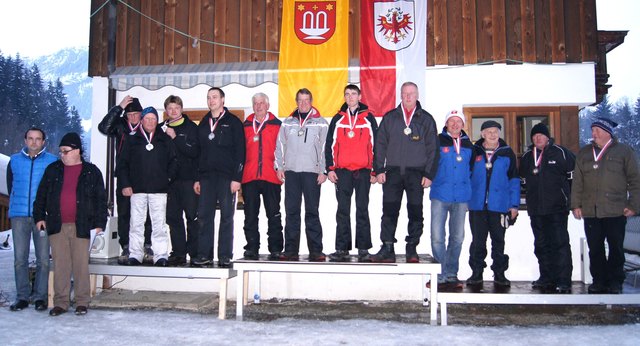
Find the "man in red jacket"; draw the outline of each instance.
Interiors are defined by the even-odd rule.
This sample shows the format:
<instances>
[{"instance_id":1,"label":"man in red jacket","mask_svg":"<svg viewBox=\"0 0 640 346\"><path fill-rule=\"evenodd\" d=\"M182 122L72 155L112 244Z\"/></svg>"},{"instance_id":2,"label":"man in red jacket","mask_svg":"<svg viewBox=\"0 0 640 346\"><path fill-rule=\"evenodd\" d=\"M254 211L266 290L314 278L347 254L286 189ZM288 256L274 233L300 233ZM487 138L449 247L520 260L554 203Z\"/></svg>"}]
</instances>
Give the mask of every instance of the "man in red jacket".
<instances>
[{"instance_id":1,"label":"man in red jacket","mask_svg":"<svg viewBox=\"0 0 640 346\"><path fill-rule=\"evenodd\" d=\"M336 216L337 227L336 232L336 252L328 256L332 262L345 262L350 261L349 251L352 247L351 227L350 216L351 200L354 190L356 197L356 218L355 245L358 250L358 262L370 262L370 255L368 251L372 246L371 241L370 222L368 210L370 185L377 180L372 173L375 137L377 130L377 123L372 113L369 112L367 105L360 102L361 98L360 89L355 85L350 84L345 87L344 92L345 102L338 113L332 118L329 128L325 145L326 169L328 173L328 178L336 187L336 196L338 204Z\"/></svg>"},{"instance_id":2,"label":"man in red jacket","mask_svg":"<svg viewBox=\"0 0 640 346\"><path fill-rule=\"evenodd\" d=\"M283 247L283 230L280 211L281 191L282 182L277 176L274 166L276 142L281 123L269 110L269 97L263 93L257 93L252 97L252 101L254 113L248 116L244 123L244 129L246 149L245 165L242 180L242 190L244 201L244 210L245 214L244 231L247 243L245 247L244 258L250 260L259 260L260 237L258 223L261 194L264 201L266 214L268 219L268 240L269 260L279 260Z\"/></svg>"}]
</instances>

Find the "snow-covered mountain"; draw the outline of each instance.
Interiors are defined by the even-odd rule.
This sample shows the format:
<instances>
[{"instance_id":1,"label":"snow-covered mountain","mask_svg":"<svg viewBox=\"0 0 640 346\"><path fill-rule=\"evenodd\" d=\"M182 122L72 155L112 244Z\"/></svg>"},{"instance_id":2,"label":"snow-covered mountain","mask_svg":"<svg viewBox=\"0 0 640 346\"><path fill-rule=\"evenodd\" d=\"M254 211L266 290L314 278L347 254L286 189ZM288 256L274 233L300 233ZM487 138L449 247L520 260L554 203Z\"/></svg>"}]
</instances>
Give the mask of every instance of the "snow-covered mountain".
<instances>
[{"instance_id":1,"label":"snow-covered mountain","mask_svg":"<svg viewBox=\"0 0 640 346\"><path fill-rule=\"evenodd\" d=\"M88 47L82 47L80 48L64 48L53 54L32 59L28 58L23 58L25 62L25 66L37 65L40 71L41 76L45 83L49 81L54 81L59 78L64 86L64 90L67 96L69 106L75 106L78 111L81 118L87 120L91 119L91 110L92 88L91 78L87 77L88 59Z\"/></svg>"}]
</instances>

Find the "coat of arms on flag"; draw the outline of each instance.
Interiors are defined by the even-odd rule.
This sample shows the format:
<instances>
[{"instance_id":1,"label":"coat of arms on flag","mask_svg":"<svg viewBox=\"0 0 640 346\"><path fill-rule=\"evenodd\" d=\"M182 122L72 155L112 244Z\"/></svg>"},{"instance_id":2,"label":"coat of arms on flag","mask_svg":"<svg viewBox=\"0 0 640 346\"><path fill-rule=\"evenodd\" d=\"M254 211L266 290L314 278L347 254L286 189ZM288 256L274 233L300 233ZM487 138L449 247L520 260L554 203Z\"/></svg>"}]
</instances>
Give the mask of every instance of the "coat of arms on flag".
<instances>
[{"instance_id":1,"label":"coat of arms on flag","mask_svg":"<svg viewBox=\"0 0 640 346\"><path fill-rule=\"evenodd\" d=\"M415 35L415 7L414 1L408 0L403 1L385 2L374 2L374 9L373 14L374 18L374 34L376 42L384 49L392 51L397 51L407 47L413 42Z\"/></svg>"},{"instance_id":2,"label":"coat of arms on flag","mask_svg":"<svg viewBox=\"0 0 640 346\"><path fill-rule=\"evenodd\" d=\"M298 38L303 42L309 44L322 44L331 38L335 31L336 27L336 1L312 1L308 2L302 1L296 1L295 5L294 30Z\"/></svg>"}]
</instances>

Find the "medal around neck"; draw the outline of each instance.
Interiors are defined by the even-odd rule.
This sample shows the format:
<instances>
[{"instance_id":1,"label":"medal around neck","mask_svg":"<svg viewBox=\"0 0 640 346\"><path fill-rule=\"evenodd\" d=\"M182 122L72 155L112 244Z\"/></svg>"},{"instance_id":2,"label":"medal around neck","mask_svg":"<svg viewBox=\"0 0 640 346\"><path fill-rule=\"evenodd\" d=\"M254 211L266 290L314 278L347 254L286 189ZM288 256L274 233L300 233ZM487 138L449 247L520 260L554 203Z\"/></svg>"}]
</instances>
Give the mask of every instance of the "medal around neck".
<instances>
[{"instance_id":1,"label":"medal around neck","mask_svg":"<svg viewBox=\"0 0 640 346\"><path fill-rule=\"evenodd\" d=\"M253 139L254 143L255 142L259 141L259 135L254 135L252 139Z\"/></svg>"},{"instance_id":2,"label":"medal around neck","mask_svg":"<svg viewBox=\"0 0 640 346\"><path fill-rule=\"evenodd\" d=\"M145 147L147 151L152 151L154 149L154 145L150 143L145 146Z\"/></svg>"},{"instance_id":3,"label":"medal around neck","mask_svg":"<svg viewBox=\"0 0 640 346\"><path fill-rule=\"evenodd\" d=\"M208 139L211 140L213 140L215 138L215 134L212 132L208 135Z\"/></svg>"},{"instance_id":4,"label":"medal around neck","mask_svg":"<svg viewBox=\"0 0 640 346\"><path fill-rule=\"evenodd\" d=\"M486 164L485 162L485 166L487 170L491 169L492 168L492 164L491 162L487 162Z\"/></svg>"},{"instance_id":5,"label":"medal around neck","mask_svg":"<svg viewBox=\"0 0 640 346\"><path fill-rule=\"evenodd\" d=\"M350 138L354 138L355 136L355 132L352 130L350 130L347 134L348 137Z\"/></svg>"},{"instance_id":6,"label":"medal around neck","mask_svg":"<svg viewBox=\"0 0 640 346\"><path fill-rule=\"evenodd\" d=\"M461 155L457 155L456 157L456 161L458 162L462 162L463 160L463 159Z\"/></svg>"},{"instance_id":7,"label":"medal around neck","mask_svg":"<svg viewBox=\"0 0 640 346\"><path fill-rule=\"evenodd\" d=\"M305 129L300 129L298 132L298 136L303 136L305 131L303 130Z\"/></svg>"},{"instance_id":8,"label":"medal around neck","mask_svg":"<svg viewBox=\"0 0 640 346\"><path fill-rule=\"evenodd\" d=\"M403 131L404 134L408 136L409 135L413 132L412 131L410 127L406 127Z\"/></svg>"}]
</instances>

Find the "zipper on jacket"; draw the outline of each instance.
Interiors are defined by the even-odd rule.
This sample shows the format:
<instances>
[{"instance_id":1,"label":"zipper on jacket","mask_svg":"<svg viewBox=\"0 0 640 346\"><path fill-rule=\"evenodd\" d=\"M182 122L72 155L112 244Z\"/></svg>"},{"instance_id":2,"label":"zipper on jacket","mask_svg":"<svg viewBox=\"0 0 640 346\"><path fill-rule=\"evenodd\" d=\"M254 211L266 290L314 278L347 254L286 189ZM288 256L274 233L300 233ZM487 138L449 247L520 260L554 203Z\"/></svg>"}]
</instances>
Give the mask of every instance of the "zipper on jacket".
<instances>
[{"instance_id":1,"label":"zipper on jacket","mask_svg":"<svg viewBox=\"0 0 640 346\"><path fill-rule=\"evenodd\" d=\"M33 158L30 157L31 161L30 171L29 178L28 199L27 197L28 211L27 216L31 218L32 214L31 207L32 209L31 197L32 183L33 173L34 163L37 156Z\"/></svg>"}]
</instances>

